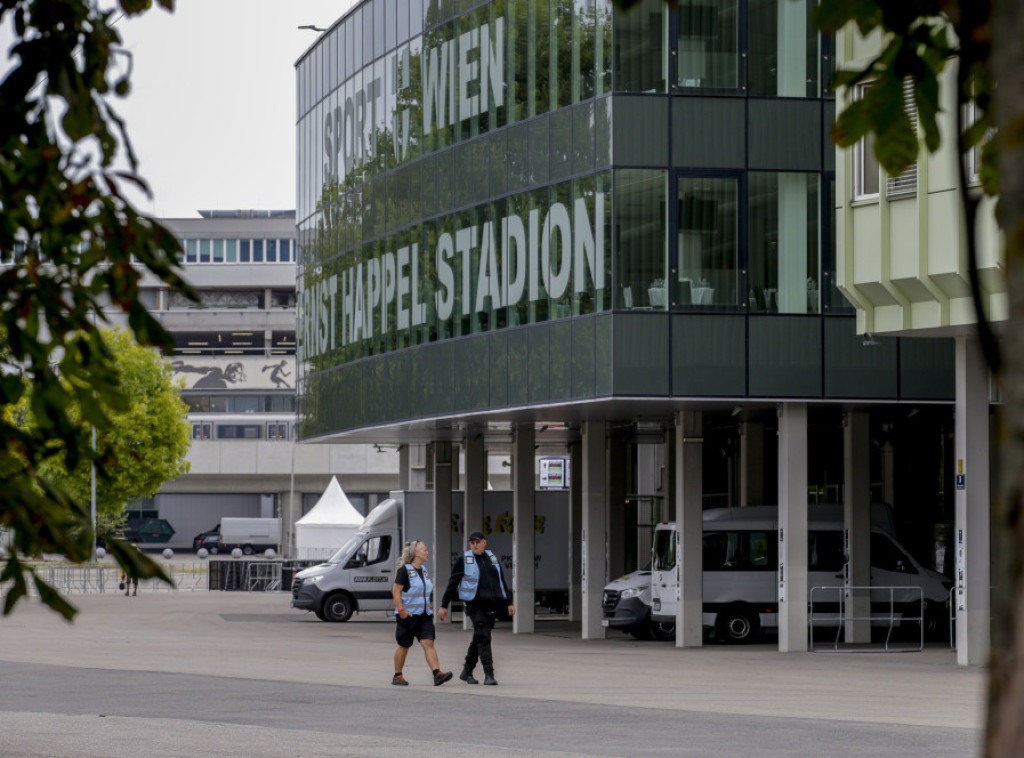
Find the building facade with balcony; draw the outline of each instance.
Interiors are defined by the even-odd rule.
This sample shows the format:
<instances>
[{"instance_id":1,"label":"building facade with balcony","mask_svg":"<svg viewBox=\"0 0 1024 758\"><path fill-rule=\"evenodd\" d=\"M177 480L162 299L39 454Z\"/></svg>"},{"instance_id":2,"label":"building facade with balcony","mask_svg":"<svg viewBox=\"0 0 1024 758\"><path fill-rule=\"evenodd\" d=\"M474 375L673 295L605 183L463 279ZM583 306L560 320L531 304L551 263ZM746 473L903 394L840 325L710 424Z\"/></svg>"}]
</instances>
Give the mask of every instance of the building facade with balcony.
<instances>
[{"instance_id":1,"label":"building facade with balcony","mask_svg":"<svg viewBox=\"0 0 1024 758\"><path fill-rule=\"evenodd\" d=\"M315 444L344 440L427 446L438 546L451 528L452 466L464 455L466 505L453 522L481 529L479 502L490 455L510 455L517 524L531 523L538 455L570 458L573 611L587 636L602 636L600 602L604 581L645 563L643 536L655 521L676 518L685 550L700 551L700 513L705 507L777 504L790 533L805 531L807 502L893 503L904 540L920 554L934 550L934 530L952 519L947 432L952 428L953 342L858 336L855 311L836 286L836 160L828 136L836 101L825 91L834 58L833 42L814 33L811 2L710 0L672 4L643 0L624 12L604 0L500 0L454 3L413 0L364 0L331 26L297 63L298 227L297 343L300 437ZM806 609L797 572L779 616L781 649L806 648ZM532 589L530 530L517 531L517 589ZM679 644L701 644L692 611L676 625ZM690 573L682 609L701 583ZM532 630L532 615L518 614L516 629Z\"/></svg>"},{"instance_id":2,"label":"building facade with balcony","mask_svg":"<svg viewBox=\"0 0 1024 758\"><path fill-rule=\"evenodd\" d=\"M953 597L958 657L961 664L982 665L989 660L990 638L992 435L990 416L999 399L979 343L967 241L969 234L962 192L975 196L979 202L975 220L976 266L981 308L996 334L1003 330L1009 313L1003 247L995 215L995 199L982 197L978 149L958 159L956 144L957 122L955 108L946 107L937 115L943 144L935 154L921 149L917 162L898 178L886 175L872 154L869 139L839 153L837 164L837 280L840 290L856 308L857 332L891 336L910 342L953 342L955 371L955 419L952 468L954 487L953 549L956 584ZM837 60L843 68L864 68L882 49L879 35L863 37L851 28L838 37ZM942 103L955 103L955 75L948 69L940 79ZM838 93L840 108L863 96L871 81ZM908 84L907 113L916 124L916 114ZM963 160L962 175L957 160Z\"/></svg>"},{"instance_id":3,"label":"building facade with balcony","mask_svg":"<svg viewBox=\"0 0 1024 758\"><path fill-rule=\"evenodd\" d=\"M155 497L131 506L131 514L166 518L177 531L168 546L191 549L193 535L211 528L224 516L280 517L285 530L283 550L287 554L292 524L313 506L334 475L355 505L364 513L398 484L398 455L394 449L357 443L313 446L296 444L296 347L295 332L296 232L294 211L231 211L200 211L196 218L170 218L160 220L181 240L184 277L199 293L201 302L195 303L144 278L142 295L146 305L175 338L175 354L169 358L175 380L185 384L181 395L188 406L194 441L188 456L191 472L167 483Z\"/></svg>"}]
</instances>

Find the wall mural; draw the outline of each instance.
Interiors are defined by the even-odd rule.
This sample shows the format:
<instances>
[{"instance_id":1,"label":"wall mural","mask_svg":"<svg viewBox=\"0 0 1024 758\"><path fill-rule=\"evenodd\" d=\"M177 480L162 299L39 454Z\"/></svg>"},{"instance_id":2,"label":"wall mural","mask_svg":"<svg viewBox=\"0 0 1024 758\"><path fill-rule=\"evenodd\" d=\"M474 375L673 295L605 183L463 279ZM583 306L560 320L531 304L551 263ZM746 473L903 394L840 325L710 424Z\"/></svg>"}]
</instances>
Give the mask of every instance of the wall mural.
<instances>
[{"instance_id":1,"label":"wall mural","mask_svg":"<svg viewBox=\"0 0 1024 758\"><path fill-rule=\"evenodd\" d=\"M295 360L294 356L249 357L227 356L223 357L195 356L194 359L186 357L172 361L171 366L174 379L184 379L186 390L216 389L225 390L235 389L254 390L294 390Z\"/></svg>"}]
</instances>

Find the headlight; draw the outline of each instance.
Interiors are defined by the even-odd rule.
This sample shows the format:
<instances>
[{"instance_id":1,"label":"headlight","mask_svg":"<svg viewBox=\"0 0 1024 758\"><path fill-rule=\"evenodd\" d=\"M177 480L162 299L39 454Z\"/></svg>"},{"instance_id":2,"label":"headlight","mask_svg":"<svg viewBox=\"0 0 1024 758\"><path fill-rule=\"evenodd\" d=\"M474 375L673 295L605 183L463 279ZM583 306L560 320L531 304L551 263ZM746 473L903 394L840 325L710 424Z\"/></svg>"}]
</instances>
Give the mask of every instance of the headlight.
<instances>
[{"instance_id":1,"label":"headlight","mask_svg":"<svg viewBox=\"0 0 1024 758\"><path fill-rule=\"evenodd\" d=\"M323 573L322 575L318 575L304 579L304 583L318 584L324 577Z\"/></svg>"},{"instance_id":2,"label":"headlight","mask_svg":"<svg viewBox=\"0 0 1024 758\"><path fill-rule=\"evenodd\" d=\"M624 590L620 594L620 598L623 599L638 597L642 594L644 588L637 587L632 588L628 588Z\"/></svg>"}]
</instances>

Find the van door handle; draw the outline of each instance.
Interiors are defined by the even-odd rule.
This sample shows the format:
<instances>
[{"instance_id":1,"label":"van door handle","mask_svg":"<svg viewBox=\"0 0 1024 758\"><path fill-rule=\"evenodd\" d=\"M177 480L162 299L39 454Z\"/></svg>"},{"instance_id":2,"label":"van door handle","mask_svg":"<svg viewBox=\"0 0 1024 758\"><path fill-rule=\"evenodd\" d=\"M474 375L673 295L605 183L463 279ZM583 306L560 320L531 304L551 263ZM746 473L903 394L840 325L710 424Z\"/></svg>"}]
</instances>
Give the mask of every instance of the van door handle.
<instances>
[{"instance_id":1,"label":"van door handle","mask_svg":"<svg viewBox=\"0 0 1024 758\"><path fill-rule=\"evenodd\" d=\"M383 569L382 568L381 573L391 573L391 570L389 569Z\"/></svg>"}]
</instances>

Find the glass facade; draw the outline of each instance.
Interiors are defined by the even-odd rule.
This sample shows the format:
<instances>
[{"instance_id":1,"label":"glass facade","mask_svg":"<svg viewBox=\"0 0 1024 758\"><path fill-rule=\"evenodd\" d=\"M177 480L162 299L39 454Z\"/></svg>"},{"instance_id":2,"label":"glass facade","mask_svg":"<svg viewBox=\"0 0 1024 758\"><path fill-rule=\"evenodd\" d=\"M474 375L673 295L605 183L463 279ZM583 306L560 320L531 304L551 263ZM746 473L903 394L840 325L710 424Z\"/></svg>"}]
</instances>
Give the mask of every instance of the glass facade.
<instances>
[{"instance_id":1,"label":"glass facade","mask_svg":"<svg viewBox=\"0 0 1024 758\"><path fill-rule=\"evenodd\" d=\"M812 0L696 0L674 4L642 0L624 12L605 0L494 0L480 4L461 0L367 0L337 22L297 64L299 279L299 353L312 373L395 351L596 314L643 311L687 318L703 314L818 316L849 311L834 291L831 192L834 169L826 136L831 105L822 84L830 73L831 41L817 36L810 21ZM244 255L245 239L236 248L208 251L209 258ZM510 356L518 343L509 338L500 343Z\"/></svg>"}]
</instances>

